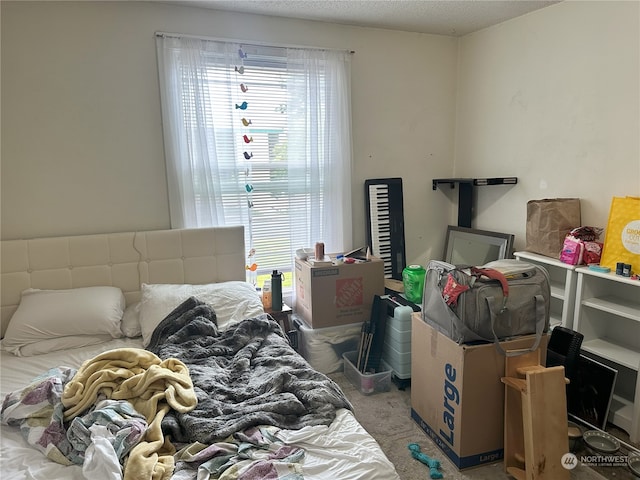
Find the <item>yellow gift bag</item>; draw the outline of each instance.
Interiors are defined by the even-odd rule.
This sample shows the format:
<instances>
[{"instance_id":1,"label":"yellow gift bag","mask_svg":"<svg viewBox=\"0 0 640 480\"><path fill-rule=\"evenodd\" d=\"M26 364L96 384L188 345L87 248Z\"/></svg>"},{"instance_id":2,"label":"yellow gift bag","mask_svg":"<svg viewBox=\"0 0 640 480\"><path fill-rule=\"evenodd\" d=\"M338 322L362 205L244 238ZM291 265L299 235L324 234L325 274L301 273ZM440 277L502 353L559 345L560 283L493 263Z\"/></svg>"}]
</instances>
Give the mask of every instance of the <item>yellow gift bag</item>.
<instances>
[{"instance_id":1,"label":"yellow gift bag","mask_svg":"<svg viewBox=\"0 0 640 480\"><path fill-rule=\"evenodd\" d=\"M610 268L615 271L617 262L631 264L633 273L640 274L640 197L613 197L611 205L600 264Z\"/></svg>"}]
</instances>

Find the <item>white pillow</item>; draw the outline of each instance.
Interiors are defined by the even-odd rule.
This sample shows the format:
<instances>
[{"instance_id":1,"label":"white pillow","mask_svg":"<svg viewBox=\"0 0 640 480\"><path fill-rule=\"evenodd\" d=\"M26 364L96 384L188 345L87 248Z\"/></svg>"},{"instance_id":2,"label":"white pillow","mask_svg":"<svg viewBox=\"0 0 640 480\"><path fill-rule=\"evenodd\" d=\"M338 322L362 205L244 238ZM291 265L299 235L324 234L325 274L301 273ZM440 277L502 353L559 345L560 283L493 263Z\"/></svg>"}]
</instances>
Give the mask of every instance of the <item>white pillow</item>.
<instances>
[{"instance_id":1,"label":"white pillow","mask_svg":"<svg viewBox=\"0 0 640 480\"><path fill-rule=\"evenodd\" d=\"M112 339L111 335L79 335L75 336L67 336L38 341L22 346L16 355L22 357L39 355L61 350L67 350L104 343Z\"/></svg>"},{"instance_id":2,"label":"white pillow","mask_svg":"<svg viewBox=\"0 0 640 480\"><path fill-rule=\"evenodd\" d=\"M139 319L140 311L140 301L133 304L128 306L127 306L124 312L121 324L121 328L122 332L126 337L131 338L139 337L141 334L141 327Z\"/></svg>"},{"instance_id":3,"label":"white pillow","mask_svg":"<svg viewBox=\"0 0 640 480\"><path fill-rule=\"evenodd\" d=\"M85 335L94 336L108 335L114 339L122 336L120 325L125 306L125 296L119 288L110 286L97 286L63 290L48 290L28 289L22 292L20 304L11 319L2 342L3 348L16 355L21 355L21 349L28 345L45 340L52 340L60 337L79 336ZM48 342L53 350L61 349L56 342Z\"/></svg>"},{"instance_id":4,"label":"white pillow","mask_svg":"<svg viewBox=\"0 0 640 480\"><path fill-rule=\"evenodd\" d=\"M230 281L221 283L200 285L178 284L142 284L140 307L140 322L144 347L148 345L154 330L161 321L178 306L187 299L192 296L212 306L215 311L219 328L223 329L244 319L253 317L265 312L260 297L253 286L246 282L240 281Z\"/></svg>"}]
</instances>

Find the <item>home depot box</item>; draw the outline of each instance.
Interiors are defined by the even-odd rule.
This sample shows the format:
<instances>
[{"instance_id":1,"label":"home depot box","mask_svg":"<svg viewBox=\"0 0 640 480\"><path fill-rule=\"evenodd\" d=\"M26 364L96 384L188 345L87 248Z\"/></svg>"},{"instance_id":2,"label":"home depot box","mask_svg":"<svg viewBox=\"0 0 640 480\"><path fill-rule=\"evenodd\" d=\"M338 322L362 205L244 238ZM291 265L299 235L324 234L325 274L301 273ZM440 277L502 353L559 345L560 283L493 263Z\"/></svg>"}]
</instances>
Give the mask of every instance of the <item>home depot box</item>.
<instances>
[{"instance_id":1,"label":"home depot box","mask_svg":"<svg viewBox=\"0 0 640 480\"><path fill-rule=\"evenodd\" d=\"M470 345L459 345L424 322L420 313L413 313L412 318L412 359L411 416L425 432L442 450L459 469L466 468L503 459L504 431L504 406L505 386L501 382L505 367L505 357L498 352L494 344ZM532 347L535 340L535 334L500 343L505 350L514 350ZM541 363L545 363L548 334L540 341Z\"/></svg>"},{"instance_id":2,"label":"home depot box","mask_svg":"<svg viewBox=\"0 0 640 480\"><path fill-rule=\"evenodd\" d=\"M321 266L317 266L296 258L295 265L296 311L311 328L320 328L369 321L374 295L384 295L384 263L380 258L372 257L370 261L347 264L340 264Z\"/></svg>"}]
</instances>

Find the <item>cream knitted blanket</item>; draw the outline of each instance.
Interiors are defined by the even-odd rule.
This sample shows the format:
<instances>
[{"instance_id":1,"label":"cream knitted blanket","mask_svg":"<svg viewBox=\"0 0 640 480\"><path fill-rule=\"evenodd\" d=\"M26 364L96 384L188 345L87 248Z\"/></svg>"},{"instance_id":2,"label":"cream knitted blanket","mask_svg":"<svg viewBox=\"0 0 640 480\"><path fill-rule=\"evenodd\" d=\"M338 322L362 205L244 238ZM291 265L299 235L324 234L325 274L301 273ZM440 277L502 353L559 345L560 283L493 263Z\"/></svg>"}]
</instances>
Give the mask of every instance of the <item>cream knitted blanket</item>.
<instances>
[{"instance_id":1,"label":"cream knitted blanket","mask_svg":"<svg viewBox=\"0 0 640 480\"><path fill-rule=\"evenodd\" d=\"M162 419L171 408L183 414L192 410L197 406L197 400L188 369L182 362L174 358L163 360L147 350L131 348L122 348L105 352L85 362L73 378L65 387L62 398L65 420L70 420L92 406L97 400L99 395L116 400L128 400L138 412L145 416L149 425L142 442L135 446L130 453L124 472L124 480L168 480L173 474L175 449L168 438L164 438L161 428Z\"/></svg>"}]
</instances>

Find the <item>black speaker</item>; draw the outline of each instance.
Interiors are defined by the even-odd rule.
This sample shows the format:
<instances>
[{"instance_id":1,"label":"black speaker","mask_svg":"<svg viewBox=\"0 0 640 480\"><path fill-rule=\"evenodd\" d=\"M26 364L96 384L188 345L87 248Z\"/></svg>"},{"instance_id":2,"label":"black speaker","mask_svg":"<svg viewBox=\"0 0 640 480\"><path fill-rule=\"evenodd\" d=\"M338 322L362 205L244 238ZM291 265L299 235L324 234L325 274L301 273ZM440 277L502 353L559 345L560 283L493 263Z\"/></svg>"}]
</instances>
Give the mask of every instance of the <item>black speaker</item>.
<instances>
[{"instance_id":1,"label":"black speaker","mask_svg":"<svg viewBox=\"0 0 640 480\"><path fill-rule=\"evenodd\" d=\"M580 350L584 335L565 327L557 326L552 330L547 349L547 355L546 366L565 366L565 377L569 379L569 383L566 387L566 396L568 413L573 411L580 395L577 379L578 368L580 360Z\"/></svg>"},{"instance_id":2,"label":"black speaker","mask_svg":"<svg viewBox=\"0 0 640 480\"><path fill-rule=\"evenodd\" d=\"M575 374L579 359L581 346L584 336L580 333L565 327L557 326L552 330L547 349L547 356L546 367L563 365L565 368L565 377L571 381Z\"/></svg>"}]
</instances>

